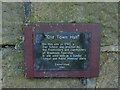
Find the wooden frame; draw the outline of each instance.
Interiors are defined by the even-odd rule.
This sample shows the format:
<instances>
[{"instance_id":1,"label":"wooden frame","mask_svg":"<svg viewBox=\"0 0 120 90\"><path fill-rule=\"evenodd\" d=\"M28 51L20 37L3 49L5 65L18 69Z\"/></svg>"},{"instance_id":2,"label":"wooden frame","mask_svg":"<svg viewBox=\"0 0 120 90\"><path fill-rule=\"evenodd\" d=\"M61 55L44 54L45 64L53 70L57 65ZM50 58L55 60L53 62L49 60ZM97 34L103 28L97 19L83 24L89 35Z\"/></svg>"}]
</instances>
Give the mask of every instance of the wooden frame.
<instances>
[{"instance_id":1,"label":"wooden frame","mask_svg":"<svg viewBox=\"0 0 120 90\"><path fill-rule=\"evenodd\" d=\"M99 74L99 64L100 48L100 36L101 28L99 24L83 24L75 23L77 24L67 23L63 23L65 24L60 23L56 24L41 23L39 24L29 25L25 26L24 31L25 38L24 45L25 49L24 53L25 57L24 56L25 60L25 76L28 77L97 77ZM33 43L33 35L34 31L41 32L50 32L54 31L77 32L91 32L92 34L91 40L90 55L90 65L88 69L84 71L85 70L71 71L61 71L57 70L51 71L35 71L34 68L34 60Z\"/></svg>"}]
</instances>

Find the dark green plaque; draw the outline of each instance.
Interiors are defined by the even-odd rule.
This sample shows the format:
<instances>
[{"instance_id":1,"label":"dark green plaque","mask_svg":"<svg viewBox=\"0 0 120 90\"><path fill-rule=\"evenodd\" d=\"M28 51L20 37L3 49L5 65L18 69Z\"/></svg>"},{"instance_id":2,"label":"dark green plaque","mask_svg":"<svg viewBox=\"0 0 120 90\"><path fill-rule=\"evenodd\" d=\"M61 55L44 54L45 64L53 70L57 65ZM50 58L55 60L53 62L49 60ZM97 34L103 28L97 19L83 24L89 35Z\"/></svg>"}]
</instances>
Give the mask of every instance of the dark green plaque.
<instances>
[{"instance_id":1,"label":"dark green plaque","mask_svg":"<svg viewBox=\"0 0 120 90\"><path fill-rule=\"evenodd\" d=\"M88 68L89 64L89 51L90 45L91 33L89 32L41 32L34 32L33 37L34 35L34 40L33 38L34 44L34 69L37 70L86 70Z\"/></svg>"}]
</instances>

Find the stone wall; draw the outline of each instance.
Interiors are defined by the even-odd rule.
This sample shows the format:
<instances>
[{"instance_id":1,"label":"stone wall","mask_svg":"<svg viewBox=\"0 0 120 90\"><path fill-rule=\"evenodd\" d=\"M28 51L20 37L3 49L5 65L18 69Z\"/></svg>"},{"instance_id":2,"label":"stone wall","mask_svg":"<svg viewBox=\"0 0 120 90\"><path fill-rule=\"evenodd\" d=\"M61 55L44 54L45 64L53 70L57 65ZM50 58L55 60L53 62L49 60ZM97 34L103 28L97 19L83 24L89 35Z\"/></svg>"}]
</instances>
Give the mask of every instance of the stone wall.
<instances>
[{"instance_id":1,"label":"stone wall","mask_svg":"<svg viewBox=\"0 0 120 90\"><path fill-rule=\"evenodd\" d=\"M29 21L29 22L34 23L82 23L100 23L102 27L101 40L100 62L100 72L99 77L95 78L91 78L87 79L88 83L87 86L83 86L80 82L80 78L44 78L40 79L36 78L29 79L25 77L24 76L24 51L22 38L23 38L24 17L24 10L23 3L14 3L10 2L8 3L2 3L2 25L3 23L2 30L2 48L0 49L2 52L2 58L3 78L2 76L3 83L3 87L37 87L35 88L42 87L47 88L49 87L60 88L64 87L69 88L79 88L90 87L95 88L93 87L100 88L117 88L118 86L118 3L30 3L32 4L31 9L31 16L28 17Z\"/></svg>"}]
</instances>

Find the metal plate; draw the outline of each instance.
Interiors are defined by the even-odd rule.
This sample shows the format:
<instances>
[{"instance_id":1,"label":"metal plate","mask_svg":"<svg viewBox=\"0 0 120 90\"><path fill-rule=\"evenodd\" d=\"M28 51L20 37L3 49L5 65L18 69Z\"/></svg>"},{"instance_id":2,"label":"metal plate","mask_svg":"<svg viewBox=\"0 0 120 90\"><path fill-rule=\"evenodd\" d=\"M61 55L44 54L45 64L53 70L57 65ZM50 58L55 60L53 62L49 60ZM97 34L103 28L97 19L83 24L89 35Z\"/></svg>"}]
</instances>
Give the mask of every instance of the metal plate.
<instances>
[{"instance_id":1,"label":"metal plate","mask_svg":"<svg viewBox=\"0 0 120 90\"><path fill-rule=\"evenodd\" d=\"M37 70L87 70L89 65L89 51L90 45L91 33L89 32L34 32L34 38L33 36L34 46L34 69Z\"/></svg>"},{"instance_id":2,"label":"metal plate","mask_svg":"<svg viewBox=\"0 0 120 90\"><path fill-rule=\"evenodd\" d=\"M24 55L25 61L25 76L28 77L97 77L99 74L99 66L100 46L100 38L101 28L100 24L82 24L78 23L74 24L70 23L40 23L38 24L33 24L25 26L24 35L25 33L25 38L24 42L25 50L24 52L25 56ZM67 53L68 56L64 56L67 55L64 53L63 52L64 50L67 52L71 52L71 54L69 53ZM73 50L73 44L75 46L74 48L78 50ZM68 59L67 57L72 57L72 59ZM66 51L65 48L68 47L69 47L67 51L67 48ZM66 36L60 38L59 36ZM63 46L60 48L63 48L59 50L60 46ZM54 50L58 50L60 52L58 52ZM72 53L70 50L72 49ZM58 57L62 57L62 59L60 58ZM51 51L51 52L49 51L50 49ZM54 46L56 45L57 47ZM56 54L58 55L53 55ZM83 48L83 52L82 50Z\"/></svg>"}]
</instances>

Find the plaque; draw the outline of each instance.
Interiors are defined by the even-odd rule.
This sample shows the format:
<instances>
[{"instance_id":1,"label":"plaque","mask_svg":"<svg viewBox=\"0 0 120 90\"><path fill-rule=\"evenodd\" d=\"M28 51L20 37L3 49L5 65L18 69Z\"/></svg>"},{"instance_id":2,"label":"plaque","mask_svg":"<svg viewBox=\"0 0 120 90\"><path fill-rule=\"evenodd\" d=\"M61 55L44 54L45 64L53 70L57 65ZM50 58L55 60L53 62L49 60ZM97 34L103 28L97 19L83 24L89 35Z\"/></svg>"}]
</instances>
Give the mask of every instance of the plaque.
<instances>
[{"instance_id":1,"label":"plaque","mask_svg":"<svg viewBox=\"0 0 120 90\"><path fill-rule=\"evenodd\" d=\"M24 42L25 48L25 64L26 70L25 75L28 77L94 77L98 76L99 72L99 61L100 41L100 25L98 24L42 24L31 25L25 26L25 44Z\"/></svg>"},{"instance_id":2,"label":"plaque","mask_svg":"<svg viewBox=\"0 0 120 90\"><path fill-rule=\"evenodd\" d=\"M89 51L90 43L91 33L87 32L81 33L83 32L44 32L46 33L42 32L43 33L34 32L34 60L35 58L34 69L37 70L78 70L82 69L84 70L88 68L89 60Z\"/></svg>"}]
</instances>

